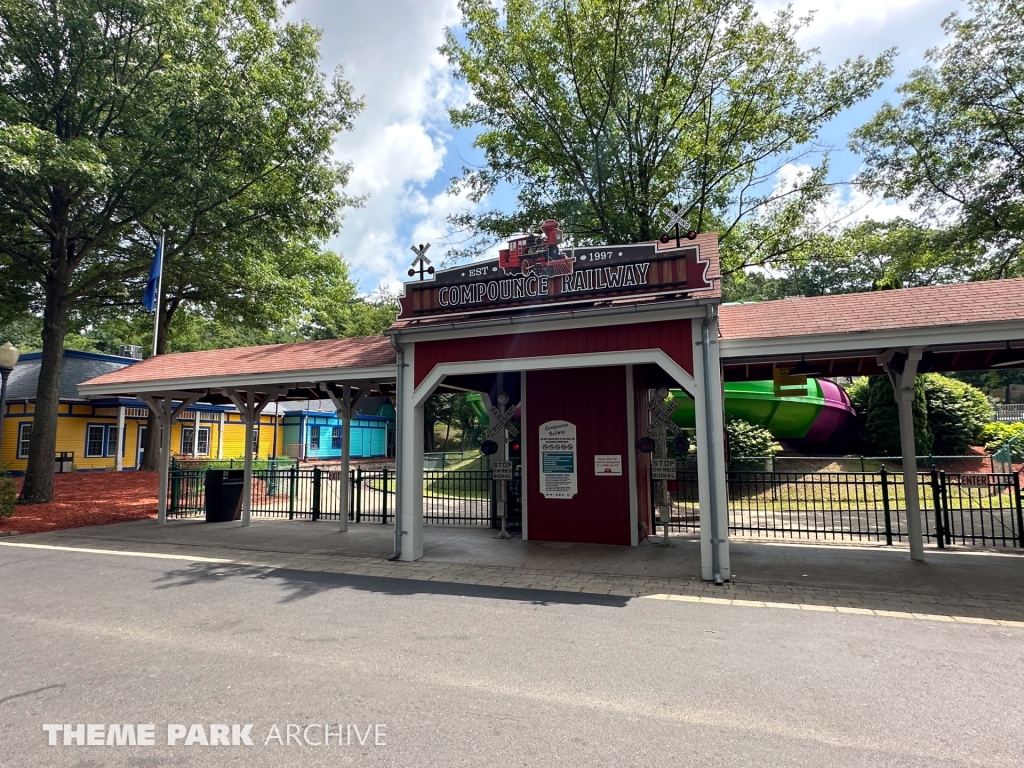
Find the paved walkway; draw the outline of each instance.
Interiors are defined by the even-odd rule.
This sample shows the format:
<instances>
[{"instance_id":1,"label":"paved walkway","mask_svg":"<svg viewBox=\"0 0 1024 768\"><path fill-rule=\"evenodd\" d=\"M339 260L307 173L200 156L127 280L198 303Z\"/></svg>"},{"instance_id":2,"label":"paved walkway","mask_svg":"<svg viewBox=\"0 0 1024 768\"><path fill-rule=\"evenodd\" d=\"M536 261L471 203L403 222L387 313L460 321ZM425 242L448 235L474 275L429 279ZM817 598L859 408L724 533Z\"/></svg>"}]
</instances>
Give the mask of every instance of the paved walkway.
<instances>
[{"instance_id":1,"label":"paved walkway","mask_svg":"<svg viewBox=\"0 0 1024 768\"><path fill-rule=\"evenodd\" d=\"M394 534L390 526L361 524L341 534L331 522L260 521L247 528L234 523L211 525L196 521L176 521L163 526L146 521L2 539L0 545L70 548L140 556L160 556L193 562L197 575L232 568L325 572L380 579L433 582L422 591L463 591L473 586L508 589L507 598L544 602L544 592L566 592L627 598L675 599L728 604L743 608L780 608L865 613L902 618L999 624L1024 627L1024 555L970 550L928 550L926 563L911 562L906 548L771 543L734 540L731 545L734 580L722 588L700 581L698 543L694 538L676 537L672 548L661 548L647 542L636 548L496 539L490 529L426 526L424 558L414 563L390 562Z\"/></svg>"}]
</instances>

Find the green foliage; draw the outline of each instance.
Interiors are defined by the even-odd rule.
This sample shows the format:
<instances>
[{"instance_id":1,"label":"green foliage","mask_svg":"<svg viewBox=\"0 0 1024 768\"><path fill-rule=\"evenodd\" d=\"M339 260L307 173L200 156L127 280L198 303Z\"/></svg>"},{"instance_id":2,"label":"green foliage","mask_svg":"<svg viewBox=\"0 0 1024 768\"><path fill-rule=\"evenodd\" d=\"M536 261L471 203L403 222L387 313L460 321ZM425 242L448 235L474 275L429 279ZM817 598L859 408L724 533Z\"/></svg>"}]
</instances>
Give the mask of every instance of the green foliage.
<instances>
[{"instance_id":1,"label":"green foliage","mask_svg":"<svg viewBox=\"0 0 1024 768\"><path fill-rule=\"evenodd\" d=\"M453 187L479 203L500 184L512 184L519 192L515 212L489 211L452 217L453 227L469 234L461 255L478 255L489 243L552 218L560 220L568 237L579 243L627 243L653 239L663 231L665 204L677 200L694 229L719 232L725 273L756 264L779 264L814 240L813 210L826 196L827 159L780 185L776 171L793 160L807 166L812 159L804 148L813 143L821 127L850 106L870 95L891 71L891 51L873 60L858 58L833 69L814 62L814 52L801 49L794 39L805 24L786 9L767 21L759 17L751 0L651 0L639 4L610 0L507 0L501 9L492 0L461 0L462 30L449 29L443 49L457 77L467 83L473 101L449 113L455 126L480 130L475 143L485 156L484 168L466 168Z\"/></svg>"},{"instance_id":2,"label":"green foliage","mask_svg":"<svg viewBox=\"0 0 1024 768\"><path fill-rule=\"evenodd\" d=\"M761 272L729 274L723 281L724 298L729 301L772 300L792 296L812 296L882 290L954 282L962 279L967 270L965 264L976 256L971 249L951 242L943 231L926 227L904 219L896 219L886 222L866 221L835 234L821 234L815 240L815 250L796 254L791 264L772 277Z\"/></svg>"},{"instance_id":3,"label":"green foliage","mask_svg":"<svg viewBox=\"0 0 1024 768\"><path fill-rule=\"evenodd\" d=\"M729 442L730 469L740 471L754 471L764 469L764 457L768 457L781 450L781 446L776 441L770 431L739 418L732 417L727 419L725 427Z\"/></svg>"},{"instance_id":4,"label":"green foliage","mask_svg":"<svg viewBox=\"0 0 1024 768\"><path fill-rule=\"evenodd\" d=\"M1024 422L1007 423L1003 422L990 422L982 428L980 438L983 442L986 451L995 452L1008 442L1014 440L1013 460L1024 460Z\"/></svg>"},{"instance_id":5,"label":"green foliage","mask_svg":"<svg viewBox=\"0 0 1024 768\"><path fill-rule=\"evenodd\" d=\"M870 389L870 377L860 377L853 380L851 385L847 386L845 389L851 401L851 403L858 415L866 413L867 408L868 396Z\"/></svg>"},{"instance_id":6,"label":"green foliage","mask_svg":"<svg viewBox=\"0 0 1024 768\"><path fill-rule=\"evenodd\" d=\"M349 296L344 290L337 290L333 293L320 293L311 309L309 321L304 328L304 335L313 338L334 338L379 335L395 322L399 310L398 296L382 287L367 297L355 297L354 286Z\"/></svg>"},{"instance_id":7,"label":"green foliage","mask_svg":"<svg viewBox=\"0 0 1024 768\"><path fill-rule=\"evenodd\" d=\"M985 391L990 395L1005 403L1013 402L1011 391L1011 386L1024 384L1024 369L1003 368L985 371L959 372L948 374L953 378L963 381Z\"/></svg>"},{"instance_id":8,"label":"green foliage","mask_svg":"<svg viewBox=\"0 0 1024 768\"><path fill-rule=\"evenodd\" d=\"M993 415L992 406L985 394L975 387L955 379L937 374L923 374L917 378L913 411L918 455L963 455L969 447L985 440L983 430ZM873 455L894 456L901 453L897 406L888 376L858 378L846 390L857 413L863 450Z\"/></svg>"},{"instance_id":9,"label":"green foliage","mask_svg":"<svg viewBox=\"0 0 1024 768\"><path fill-rule=\"evenodd\" d=\"M968 0L969 19L954 13L942 22L949 42L928 52L926 66L914 71L898 91L902 100L896 105L885 103L872 120L854 133L851 148L863 155L865 166L859 181L868 191L910 202L922 221L942 229L950 265L962 280L1024 275L1024 79L1024 17L1018 0Z\"/></svg>"},{"instance_id":10,"label":"green foliage","mask_svg":"<svg viewBox=\"0 0 1024 768\"><path fill-rule=\"evenodd\" d=\"M892 385L887 375L867 378L866 392L858 392L858 399L864 402L863 410L858 411L859 422L861 426L860 435L867 451L874 455L887 456L898 456L902 454L897 406ZM933 436L929 425L924 383L919 376L916 383L912 409L917 455L925 455L933 453Z\"/></svg>"},{"instance_id":11,"label":"green foliage","mask_svg":"<svg viewBox=\"0 0 1024 768\"><path fill-rule=\"evenodd\" d=\"M17 499L14 480L9 476L7 465L0 463L0 518L6 518L11 517L14 513Z\"/></svg>"},{"instance_id":12,"label":"green foliage","mask_svg":"<svg viewBox=\"0 0 1024 768\"><path fill-rule=\"evenodd\" d=\"M466 393L449 393L435 392L424 403L424 445L426 451L463 451L479 447L482 437L477 415L468 404Z\"/></svg>"},{"instance_id":13,"label":"green foliage","mask_svg":"<svg viewBox=\"0 0 1024 768\"><path fill-rule=\"evenodd\" d=\"M23 499L44 502L51 497L60 355L67 333L100 323L137 305L161 230L166 232L164 290L160 327L166 329L176 310L186 306L205 317L224 321L259 318L276 324L324 262L316 244L338 230L342 205L359 203L341 193L349 170L332 159L333 140L348 127L362 106L339 71L330 82L319 70L319 33L306 23L286 23L278 0L0 0L0 308L0 323L31 313L42 317L39 391Z\"/></svg>"},{"instance_id":14,"label":"green foliage","mask_svg":"<svg viewBox=\"0 0 1024 768\"><path fill-rule=\"evenodd\" d=\"M966 453L969 447L981 441L983 428L994 416L992 405L982 391L968 384L942 375L929 373L919 377L923 382L927 405L929 426L933 435L933 445L932 452L938 455L960 455Z\"/></svg>"}]
</instances>

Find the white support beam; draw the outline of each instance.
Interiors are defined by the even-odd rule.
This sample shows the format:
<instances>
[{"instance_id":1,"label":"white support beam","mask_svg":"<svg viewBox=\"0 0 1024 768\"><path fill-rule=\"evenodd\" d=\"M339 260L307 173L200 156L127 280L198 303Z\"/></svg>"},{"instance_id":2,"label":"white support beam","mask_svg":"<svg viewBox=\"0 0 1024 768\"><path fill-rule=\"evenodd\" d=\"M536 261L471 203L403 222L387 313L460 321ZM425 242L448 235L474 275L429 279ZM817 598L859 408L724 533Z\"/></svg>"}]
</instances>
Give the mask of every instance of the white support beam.
<instances>
[{"instance_id":1,"label":"white support beam","mask_svg":"<svg viewBox=\"0 0 1024 768\"><path fill-rule=\"evenodd\" d=\"M252 390L242 392L235 389L224 389L223 394L228 397L241 414L245 424L244 467L244 473L242 499L242 526L248 526L251 522L251 498L252 484L253 438L256 425L264 408L287 390L275 389L263 392L258 395Z\"/></svg>"},{"instance_id":2,"label":"white support beam","mask_svg":"<svg viewBox=\"0 0 1024 768\"><path fill-rule=\"evenodd\" d=\"M119 472L123 470L123 458L126 445L125 415L126 409L124 405L119 405L117 413L117 435L115 469Z\"/></svg>"},{"instance_id":3,"label":"white support beam","mask_svg":"<svg viewBox=\"0 0 1024 768\"><path fill-rule=\"evenodd\" d=\"M692 336L694 343L694 378L698 387L698 393L694 395L695 405L695 433L697 449L698 498L700 518L702 580L714 581L714 558L713 547L717 547L719 574L723 580L731 579L731 570L728 535L728 498L726 488L726 469L724 459L724 411L717 319L711 322L709 327L710 349L710 366L706 376L710 386L705 392L702 321L695 318L692 322ZM712 540L712 519L713 509L716 513L718 542Z\"/></svg>"},{"instance_id":4,"label":"white support beam","mask_svg":"<svg viewBox=\"0 0 1024 768\"><path fill-rule=\"evenodd\" d=\"M171 445L171 433L174 420L182 410L198 400L205 393L179 393L183 398L176 408L173 403L176 393L167 393L163 395L143 394L139 396L157 417L158 427L161 431L159 467L158 523L162 524L166 523L169 486L169 472Z\"/></svg>"},{"instance_id":5,"label":"white support beam","mask_svg":"<svg viewBox=\"0 0 1024 768\"><path fill-rule=\"evenodd\" d=\"M917 450L913 419L913 404L916 388L917 368L924 352L924 347L913 347L905 351L891 349L878 357L878 361L883 367L891 379L897 404L901 446L908 539L912 560L924 561L923 531L917 468ZM892 365L893 357L898 351L906 356L903 371L898 371Z\"/></svg>"},{"instance_id":6,"label":"white support beam","mask_svg":"<svg viewBox=\"0 0 1024 768\"><path fill-rule=\"evenodd\" d=\"M224 432L226 414L222 410L219 414L217 439L218 443L217 454L217 459L223 459Z\"/></svg>"},{"instance_id":7,"label":"white support beam","mask_svg":"<svg viewBox=\"0 0 1024 768\"><path fill-rule=\"evenodd\" d=\"M422 403L416 404L414 399L415 344L405 344L404 349L405 367L398 372L402 378L403 402L396 404L396 419L401 420L401 443L396 446L396 451L402 456L398 465L400 474L396 478L396 484L401 484L400 499L400 508L396 509L397 522L400 539L400 559L404 561L418 560L423 554L423 428L424 408Z\"/></svg>"},{"instance_id":8,"label":"white support beam","mask_svg":"<svg viewBox=\"0 0 1024 768\"><path fill-rule=\"evenodd\" d=\"M332 402L335 406L338 417L341 421L341 452L342 493L339 532L347 532L349 519L351 498L351 490L349 481L351 422L357 406L368 390L365 386L360 388L357 395L351 385L347 384L338 385L332 384L323 384L323 388L327 391Z\"/></svg>"},{"instance_id":9,"label":"white support beam","mask_svg":"<svg viewBox=\"0 0 1024 768\"><path fill-rule=\"evenodd\" d=\"M416 388L412 396L412 404L422 405L429 396L447 376L474 374L614 366L656 364L672 376L683 390L692 395L697 391L697 383L694 377L661 349L637 350L536 357L512 358L454 363L443 363L435 366Z\"/></svg>"}]
</instances>

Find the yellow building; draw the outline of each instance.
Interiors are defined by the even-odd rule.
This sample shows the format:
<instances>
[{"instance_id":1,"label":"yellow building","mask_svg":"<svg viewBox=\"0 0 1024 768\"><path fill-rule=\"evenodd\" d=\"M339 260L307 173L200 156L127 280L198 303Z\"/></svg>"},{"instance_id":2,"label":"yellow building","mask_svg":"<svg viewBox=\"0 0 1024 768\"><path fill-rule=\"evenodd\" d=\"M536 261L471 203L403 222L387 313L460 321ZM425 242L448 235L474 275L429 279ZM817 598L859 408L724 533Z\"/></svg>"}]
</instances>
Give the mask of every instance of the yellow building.
<instances>
[{"instance_id":1,"label":"yellow building","mask_svg":"<svg viewBox=\"0 0 1024 768\"><path fill-rule=\"evenodd\" d=\"M58 471L132 470L138 467L143 456L149 410L144 402L125 398L85 399L78 395L77 384L137 362L131 358L65 349L60 385L60 400L55 461ZM229 459L243 457L245 426L235 407L199 404L184 410L173 427L171 437L172 455L181 458ZM40 364L40 353L21 354L17 365L10 375L0 443L0 464L16 475L26 470ZM284 438L278 414L270 413L262 416L254 438L257 457L263 458L281 455ZM192 438L198 431L198 441L195 445Z\"/></svg>"}]
</instances>

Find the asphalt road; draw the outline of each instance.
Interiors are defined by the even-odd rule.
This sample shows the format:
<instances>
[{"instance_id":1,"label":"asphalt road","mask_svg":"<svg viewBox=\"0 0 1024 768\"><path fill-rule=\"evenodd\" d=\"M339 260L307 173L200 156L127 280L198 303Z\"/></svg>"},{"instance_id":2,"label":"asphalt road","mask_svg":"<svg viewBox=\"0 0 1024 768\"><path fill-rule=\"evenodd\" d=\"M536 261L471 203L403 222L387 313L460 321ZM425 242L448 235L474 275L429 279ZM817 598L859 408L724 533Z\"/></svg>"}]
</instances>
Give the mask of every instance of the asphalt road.
<instances>
[{"instance_id":1,"label":"asphalt road","mask_svg":"<svg viewBox=\"0 0 1024 768\"><path fill-rule=\"evenodd\" d=\"M864 616L579 595L261 569L181 561L0 547L0 767L300 766L716 766L1024 766L1024 629ZM155 724L155 746L62 746L49 746L43 724ZM202 724L251 725L252 746L166 745L168 724ZM304 729L313 723L341 724L352 744L323 746L265 743L275 724L284 741L289 724L300 726L312 742L321 740L322 728ZM380 724L382 747L366 736L367 726ZM361 747L348 725L357 725L365 742Z\"/></svg>"}]
</instances>

